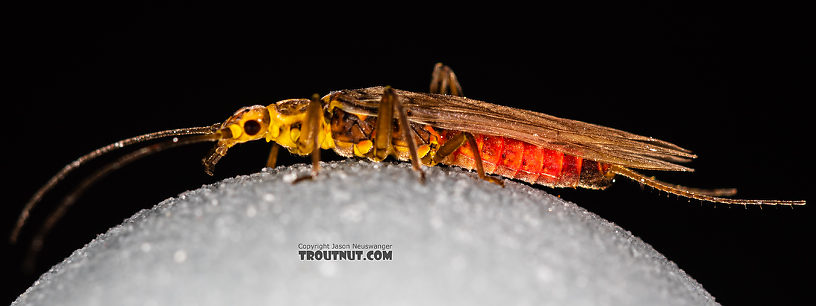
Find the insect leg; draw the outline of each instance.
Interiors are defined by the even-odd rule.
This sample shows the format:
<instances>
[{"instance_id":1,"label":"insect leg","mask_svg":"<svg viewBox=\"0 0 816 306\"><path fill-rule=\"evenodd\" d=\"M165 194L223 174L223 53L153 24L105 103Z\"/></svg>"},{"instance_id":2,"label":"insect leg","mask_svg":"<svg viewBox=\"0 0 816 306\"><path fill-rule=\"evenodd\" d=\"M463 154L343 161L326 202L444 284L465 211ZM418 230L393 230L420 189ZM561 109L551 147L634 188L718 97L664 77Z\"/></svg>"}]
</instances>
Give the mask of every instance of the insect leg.
<instances>
[{"instance_id":1,"label":"insect leg","mask_svg":"<svg viewBox=\"0 0 816 306\"><path fill-rule=\"evenodd\" d=\"M311 98L302 129L302 136L298 142L298 146L311 146L312 168L312 172L310 175L298 178L292 183L297 183L304 180L312 179L318 175L320 164L319 166L320 156L320 144L319 133L321 128L322 118L322 105L320 101L320 97L315 93Z\"/></svg>"},{"instance_id":2,"label":"insect leg","mask_svg":"<svg viewBox=\"0 0 816 306\"><path fill-rule=\"evenodd\" d=\"M280 147L278 143L274 142L273 142L271 150L270 148L270 152L266 165L266 167L270 168L274 168L276 164L279 148Z\"/></svg>"},{"instance_id":3,"label":"insect leg","mask_svg":"<svg viewBox=\"0 0 816 306\"><path fill-rule=\"evenodd\" d=\"M467 141L471 147L474 155L474 163L475 163L478 176L482 179L499 185L504 186L503 181L493 177L487 176L484 170L477 143L476 143L475 138L471 133L463 132L456 135L444 143L436 152L432 160L433 164L436 164L441 162L448 156L454 152L463 145Z\"/></svg>"},{"instance_id":4,"label":"insect leg","mask_svg":"<svg viewBox=\"0 0 816 306\"><path fill-rule=\"evenodd\" d=\"M398 121L400 130L404 139L407 142L411 161L413 169L419 173L420 177L420 182L425 182L425 175L421 168L417 145L411 133L411 129L407 117L407 113L403 105L399 100L399 98L390 87L386 87L384 91L384 100L386 95L391 97L387 98L393 100L394 107L398 114Z\"/></svg>"},{"instance_id":5,"label":"insect leg","mask_svg":"<svg viewBox=\"0 0 816 306\"><path fill-rule=\"evenodd\" d=\"M430 92L440 94L448 94L456 96L463 96L461 87L454 73L450 67L442 64L443 63L437 63L434 68L432 75L432 80L430 86Z\"/></svg>"},{"instance_id":6,"label":"insect leg","mask_svg":"<svg viewBox=\"0 0 816 306\"><path fill-rule=\"evenodd\" d=\"M383 160L391 153L392 147L392 139L394 112L394 101L396 100L396 96L390 87L386 87L378 107L377 120L375 126L375 132L373 142L373 149L371 159L378 162Z\"/></svg>"},{"instance_id":7,"label":"insect leg","mask_svg":"<svg viewBox=\"0 0 816 306\"><path fill-rule=\"evenodd\" d=\"M432 160L432 164L435 165L442 162L445 158L451 154L464 144L466 140L464 133L458 133L453 137L446 141L436 152Z\"/></svg>"},{"instance_id":8,"label":"insect leg","mask_svg":"<svg viewBox=\"0 0 816 306\"><path fill-rule=\"evenodd\" d=\"M486 175L483 167L483 163L480 155L478 145L474 137L471 133L463 132L465 135L473 153L476 167L477 173L481 179L497 184L504 187L503 181L499 179L492 177Z\"/></svg>"}]
</instances>

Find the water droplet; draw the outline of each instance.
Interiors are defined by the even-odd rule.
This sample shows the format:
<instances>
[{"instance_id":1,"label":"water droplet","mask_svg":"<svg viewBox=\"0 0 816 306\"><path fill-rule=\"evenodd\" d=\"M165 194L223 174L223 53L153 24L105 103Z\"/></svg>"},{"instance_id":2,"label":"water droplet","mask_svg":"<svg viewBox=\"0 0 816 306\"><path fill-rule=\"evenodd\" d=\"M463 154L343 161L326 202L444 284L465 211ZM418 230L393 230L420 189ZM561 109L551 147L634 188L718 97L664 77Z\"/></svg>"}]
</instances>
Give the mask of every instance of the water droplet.
<instances>
[{"instance_id":1,"label":"water droplet","mask_svg":"<svg viewBox=\"0 0 816 306\"><path fill-rule=\"evenodd\" d=\"M269 202L273 202L275 199L275 195L271 193L267 193L262 196L263 200Z\"/></svg>"},{"instance_id":2,"label":"water droplet","mask_svg":"<svg viewBox=\"0 0 816 306\"><path fill-rule=\"evenodd\" d=\"M429 222L430 222L431 227L438 230L439 229L441 229L444 225L444 224L441 218L437 216L432 216L434 217L431 217Z\"/></svg>"},{"instance_id":3,"label":"water droplet","mask_svg":"<svg viewBox=\"0 0 816 306\"><path fill-rule=\"evenodd\" d=\"M178 250L174 253L173 258L176 263L182 263L186 261L187 257L187 255L185 251L183 250Z\"/></svg>"},{"instance_id":4,"label":"water droplet","mask_svg":"<svg viewBox=\"0 0 816 306\"><path fill-rule=\"evenodd\" d=\"M292 172L285 174L283 177L283 181L287 183L292 183L296 178L297 180L297 174L293 172Z\"/></svg>"},{"instance_id":5,"label":"water droplet","mask_svg":"<svg viewBox=\"0 0 816 306\"><path fill-rule=\"evenodd\" d=\"M337 270L338 270L337 264L331 261L322 261L319 270L322 275L327 277L331 277L337 274Z\"/></svg>"},{"instance_id":6,"label":"water droplet","mask_svg":"<svg viewBox=\"0 0 816 306\"><path fill-rule=\"evenodd\" d=\"M460 256L454 256L450 261L450 267L455 270L464 270L467 266L467 261L464 257Z\"/></svg>"},{"instance_id":7,"label":"water droplet","mask_svg":"<svg viewBox=\"0 0 816 306\"><path fill-rule=\"evenodd\" d=\"M539 280L544 282L548 282L552 281L554 276L551 268L546 266L539 266L535 271L535 275Z\"/></svg>"}]
</instances>

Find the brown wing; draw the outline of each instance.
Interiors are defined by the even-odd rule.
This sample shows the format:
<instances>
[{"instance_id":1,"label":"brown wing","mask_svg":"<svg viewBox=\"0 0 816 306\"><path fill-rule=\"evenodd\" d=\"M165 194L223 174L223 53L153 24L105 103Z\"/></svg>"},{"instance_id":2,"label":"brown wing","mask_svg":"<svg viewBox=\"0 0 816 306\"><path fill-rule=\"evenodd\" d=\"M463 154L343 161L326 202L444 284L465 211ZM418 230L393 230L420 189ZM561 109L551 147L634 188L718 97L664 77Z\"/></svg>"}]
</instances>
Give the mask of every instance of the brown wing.
<instances>
[{"instance_id":1,"label":"brown wing","mask_svg":"<svg viewBox=\"0 0 816 306\"><path fill-rule=\"evenodd\" d=\"M687 162L696 157L688 150L667 142L610 128L578 121L560 118L536 112L492 104L463 97L396 90L407 110L409 121L430 125L442 129L465 131L472 133L506 137L592 160L631 168L674 171L694 171L692 169L675 163ZM371 87L362 89L336 91L327 96L333 101L338 101L341 109L355 114L376 115L378 106L384 87Z\"/></svg>"}]
</instances>

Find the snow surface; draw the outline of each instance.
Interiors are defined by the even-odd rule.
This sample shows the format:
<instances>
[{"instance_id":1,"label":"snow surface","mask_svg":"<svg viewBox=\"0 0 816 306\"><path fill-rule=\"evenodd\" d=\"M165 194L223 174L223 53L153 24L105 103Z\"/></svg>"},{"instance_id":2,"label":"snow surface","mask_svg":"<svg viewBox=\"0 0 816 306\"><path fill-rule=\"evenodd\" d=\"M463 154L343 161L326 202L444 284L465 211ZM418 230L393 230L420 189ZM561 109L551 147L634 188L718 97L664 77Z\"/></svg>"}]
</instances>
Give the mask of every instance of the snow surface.
<instances>
[{"instance_id":1,"label":"snow surface","mask_svg":"<svg viewBox=\"0 0 816 306\"><path fill-rule=\"evenodd\" d=\"M505 180L506 188L477 179L476 174L456 168L427 167L428 181L422 185L408 163L376 163L350 160L324 164L319 179L291 184L293 179L310 171L309 164L267 169L259 173L231 178L166 200L149 210L143 210L97 238L46 273L12 305L264 305L279 304L346 305L696 305L716 304L715 299L676 265L630 233L578 206L526 185ZM390 244L392 260L301 260L299 245L326 244Z\"/></svg>"}]
</instances>

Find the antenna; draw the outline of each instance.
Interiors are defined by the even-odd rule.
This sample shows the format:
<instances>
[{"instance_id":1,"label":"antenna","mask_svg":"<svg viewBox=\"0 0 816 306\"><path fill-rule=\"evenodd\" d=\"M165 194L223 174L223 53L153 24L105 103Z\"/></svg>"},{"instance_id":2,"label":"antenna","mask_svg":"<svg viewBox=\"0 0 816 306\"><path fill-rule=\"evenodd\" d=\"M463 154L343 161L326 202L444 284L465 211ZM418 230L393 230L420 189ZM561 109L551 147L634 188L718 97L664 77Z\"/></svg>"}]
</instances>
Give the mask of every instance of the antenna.
<instances>
[{"instance_id":1,"label":"antenna","mask_svg":"<svg viewBox=\"0 0 816 306\"><path fill-rule=\"evenodd\" d=\"M38 189L25 205L9 238L10 244L15 244L19 236L21 229L27 220L31 211L41 199L45 193L52 189L72 171L84 164L94 159L118 149L156 139L173 136L198 135L213 135L212 140L217 140L220 135L216 134L221 124L215 124L210 126L187 128L161 131L141 135L119 141L97 149L80 157L67 165L58 172L45 184Z\"/></svg>"}]
</instances>

